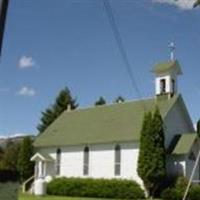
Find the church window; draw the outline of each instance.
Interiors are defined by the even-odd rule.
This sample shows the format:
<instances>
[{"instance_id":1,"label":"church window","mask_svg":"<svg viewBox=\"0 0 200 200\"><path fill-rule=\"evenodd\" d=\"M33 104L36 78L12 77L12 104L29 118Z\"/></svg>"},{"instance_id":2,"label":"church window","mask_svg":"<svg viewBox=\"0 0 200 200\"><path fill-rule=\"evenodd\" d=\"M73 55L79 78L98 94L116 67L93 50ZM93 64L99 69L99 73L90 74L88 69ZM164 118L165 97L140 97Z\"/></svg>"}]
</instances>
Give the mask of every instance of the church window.
<instances>
[{"instance_id":1,"label":"church window","mask_svg":"<svg viewBox=\"0 0 200 200\"><path fill-rule=\"evenodd\" d=\"M172 79L172 93L175 93L175 81L176 80Z\"/></svg>"},{"instance_id":2,"label":"church window","mask_svg":"<svg viewBox=\"0 0 200 200\"><path fill-rule=\"evenodd\" d=\"M60 174L60 170L61 158L61 149L57 149L56 154L56 175L59 175Z\"/></svg>"},{"instance_id":3,"label":"church window","mask_svg":"<svg viewBox=\"0 0 200 200\"><path fill-rule=\"evenodd\" d=\"M116 145L115 148L115 163L114 170L115 176L116 176L120 175L121 169L121 150L120 145Z\"/></svg>"},{"instance_id":4,"label":"church window","mask_svg":"<svg viewBox=\"0 0 200 200\"><path fill-rule=\"evenodd\" d=\"M89 147L85 147L84 149L83 162L83 175L88 175L89 173Z\"/></svg>"},{"instance_id":5,"label":"church window","mask_svg":"<svg viewBox=\"0 0 200 200\"><path fill-rule=\"evenodd\" d=\"M165 79L161 79L160 82L160 88L161 94L166 92L166 80Z\"/></svg>"}]
</instances>

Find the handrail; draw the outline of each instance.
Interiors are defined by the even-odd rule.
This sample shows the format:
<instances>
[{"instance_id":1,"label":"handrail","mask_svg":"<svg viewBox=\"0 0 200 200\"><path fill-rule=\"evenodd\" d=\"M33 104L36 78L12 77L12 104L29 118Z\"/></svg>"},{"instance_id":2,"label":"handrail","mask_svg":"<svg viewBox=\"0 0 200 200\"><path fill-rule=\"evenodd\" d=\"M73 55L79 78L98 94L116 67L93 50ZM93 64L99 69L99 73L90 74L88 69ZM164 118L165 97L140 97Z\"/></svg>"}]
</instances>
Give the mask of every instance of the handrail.
<instances>
[{"instance_id":1,"label":"handrail","mask_svg":"<svg viewBox=\"0 0 200 200\"><path fill-rule=\"evenodd\" d=\"M25 181L22 185L22 192L25 193L26 191L26 185L35 178L35 175L32 176Z\"/></svg>"}]
</instances>

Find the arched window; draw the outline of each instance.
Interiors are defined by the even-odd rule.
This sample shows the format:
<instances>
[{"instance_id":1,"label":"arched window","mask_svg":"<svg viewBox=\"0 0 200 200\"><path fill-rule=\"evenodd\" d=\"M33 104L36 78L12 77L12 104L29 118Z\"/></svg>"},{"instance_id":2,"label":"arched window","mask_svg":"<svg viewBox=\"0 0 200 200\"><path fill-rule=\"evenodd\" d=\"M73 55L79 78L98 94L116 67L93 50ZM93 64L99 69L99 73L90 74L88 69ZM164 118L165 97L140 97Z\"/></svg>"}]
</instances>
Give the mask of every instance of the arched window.
<instances>
[{"instance_id":1,"label":"arched window","mask_svg":"<svg viewBox=\"0 0 200 200\"><path fill-rule=\"evenodd\" d=\"M120 145L116 145L115 148L115 161L114 172L116 176L120 175L121 169L121 150Z\"/></svg>"},{"instance_id":2,"label":"arched window","mask_svg":"<svg viewBox=\"0 0 200 200\"><path fill-rule=\"evenodd\" d=\"M161 94L166 92L166 80L165 79L161 79L160 82L160 90Z\"/></svg>"},{"instance_id":3,"label":"arched window","mask_svg":"<svg viewBox=\"0 0 200 200\"><path fill-rule=\"evenodd\" d=\"M172 79L172 92L174 95L175 91L175 81L176 80Z\"/></svg>"},{"instance_id":4,"label":"arched window","mask_svg":"<svg viewBox=\"0 0 200 200\"><path fill-rule=\"evenodd\" d=\"M59 149L61 148L57 149L56 154L56 175L59 175L60 174L60 170L61 158L61 149Z\"/></svg>"},{"instance_id":5,"label":"arched window","mask_svg":"<svg viewBox=\"0 0 200 200\"><path fill-rule=\"evenodd\" d=\"M84 149L83 162L83 175L88 175L89 173L89 147L85 147Z\"/></svg>"}]
</instances>

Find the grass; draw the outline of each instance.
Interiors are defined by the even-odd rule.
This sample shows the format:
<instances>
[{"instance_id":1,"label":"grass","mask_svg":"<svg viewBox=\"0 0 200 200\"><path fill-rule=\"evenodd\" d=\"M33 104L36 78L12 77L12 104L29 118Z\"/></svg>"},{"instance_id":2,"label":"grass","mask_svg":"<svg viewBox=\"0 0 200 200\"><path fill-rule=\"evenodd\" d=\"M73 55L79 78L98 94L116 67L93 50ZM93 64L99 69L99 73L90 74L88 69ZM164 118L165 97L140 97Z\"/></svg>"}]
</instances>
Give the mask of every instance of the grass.
<instances>
[{"instance_id":1,"label":"grass","mask_svg":"<svg viewBox=\"0 0 200 200\"><path fill-rule=\"evenodd\" d=\"M100 198L96 199L98 198L87 198L71 197L66 197L52 196L48 196L40 197L32 195L22 194L20 194L18 200L101 200Z\"/></svg>"},{"instance_id":2,"label":"grass","mask_svg":"<svg viewBox=\"0 0 200 200\"><path fill-rule=\"evenodd\" d=\"M20 194L18 200L108 200L108 199L98 198L88 198L72 197L66 197L52 196L48 196L40 197L32 195L24 194ZM117 200L115 199L109 199L110 200ZM162 200L160 199L153 199L156 200Z\"/></svg>"}]
</instances>

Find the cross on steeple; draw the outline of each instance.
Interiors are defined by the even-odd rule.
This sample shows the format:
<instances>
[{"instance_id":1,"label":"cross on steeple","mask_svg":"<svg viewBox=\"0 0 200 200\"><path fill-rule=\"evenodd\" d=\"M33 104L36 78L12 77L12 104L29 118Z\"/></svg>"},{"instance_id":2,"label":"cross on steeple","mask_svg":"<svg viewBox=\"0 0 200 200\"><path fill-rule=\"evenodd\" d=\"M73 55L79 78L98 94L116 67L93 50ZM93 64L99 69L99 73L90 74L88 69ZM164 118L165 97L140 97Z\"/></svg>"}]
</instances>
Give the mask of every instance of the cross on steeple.
<instances>
[{"instance_id":1,"label":"cross on steeple","mask_svg":"<svg viewBox=\"0 0 200 200\"><path fill-rule=\"evenodd\" d=\"M169 46L170 52L170 60L173 61L175 60L175 43L174 42L170 42Z\"/></svg>"}]
</instances>

